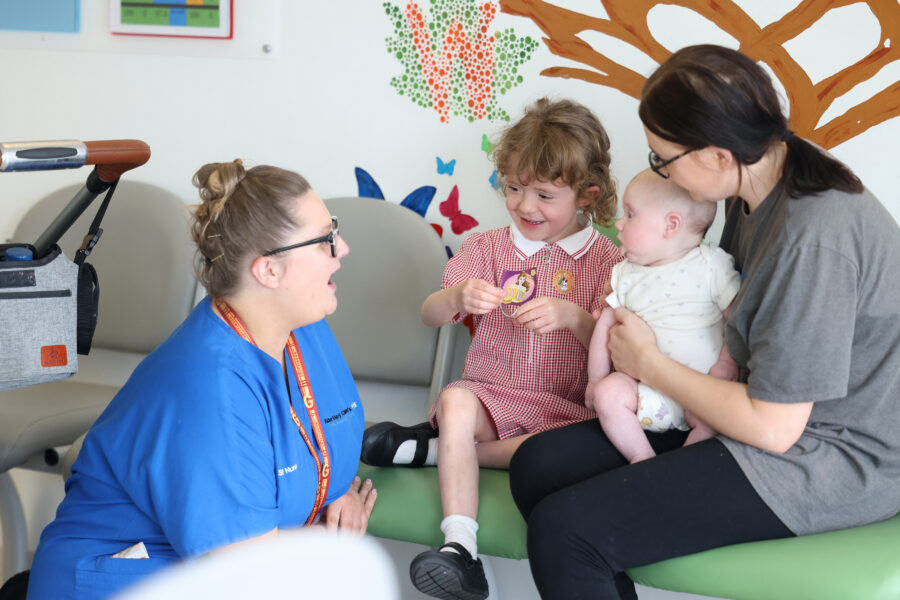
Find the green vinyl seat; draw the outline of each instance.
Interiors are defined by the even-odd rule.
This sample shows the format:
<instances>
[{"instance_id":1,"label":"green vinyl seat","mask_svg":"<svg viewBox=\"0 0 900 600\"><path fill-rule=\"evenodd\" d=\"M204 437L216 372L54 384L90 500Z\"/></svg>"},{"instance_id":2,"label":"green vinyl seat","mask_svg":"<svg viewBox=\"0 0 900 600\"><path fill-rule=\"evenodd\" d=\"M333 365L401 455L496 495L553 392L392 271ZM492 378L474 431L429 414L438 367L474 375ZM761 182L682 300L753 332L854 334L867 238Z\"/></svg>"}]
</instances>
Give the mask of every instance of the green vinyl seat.
<instances>
[{"instance_id":1,"label":"green vinyl seat","mask_svg":"<svg viewBox=\"0 0 900 600\"><path fill-rule=\"evenodd\" d=\"M899 515L880 523L809 536L734 545L632 569L627 572L636 583L650 587L735 600L900 600L900 519ZM444 542L439 527L442 517L437 470L433 467L417 469L385 467L379 468L360 464L359 476L372 478L378 493L378 500L369 522L369 535L439 547ZM478 541L481 554L516 559L527 559L526 526L511 497L507 471L482 468L480 474L479 490Z\"/></svg>"}]
</instances>

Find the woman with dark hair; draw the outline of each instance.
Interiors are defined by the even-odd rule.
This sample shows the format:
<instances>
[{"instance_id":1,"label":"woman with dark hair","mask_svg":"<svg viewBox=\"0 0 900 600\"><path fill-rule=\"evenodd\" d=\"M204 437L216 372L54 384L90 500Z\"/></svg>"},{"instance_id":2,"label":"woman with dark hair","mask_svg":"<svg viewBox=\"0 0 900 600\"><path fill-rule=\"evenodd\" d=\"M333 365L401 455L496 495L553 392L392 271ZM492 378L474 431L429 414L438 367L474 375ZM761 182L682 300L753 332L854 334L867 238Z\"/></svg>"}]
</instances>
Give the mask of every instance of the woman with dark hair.
<instances>
[{"instance_id":1,"label":"woman with dark hair","mask_svg":"<svg viewBox=\"0 0 900 600\"><path fill-rule=\"evenodd\" d=\"M28 593L29 599L102 599L170 565L251 539L276 534L278 530L320 523L333 530L364 533L376 497L371 482L356 478L364 421L363 410L350 371L324 318L338 307L332 277L349 250L327 208L300 174L264 164L247 169L238 161L201 166L193 178L202 202L194 207L192 233L198 251L197 276L209 293L168 339L143 360L88 433L66 484L66 495L53 522L44 529L33 564Z\"/></svg>"},{"instance_id":2,"label":"woman with dark hair","mask_svg":"<svg viewBox=\"0 0 900 600\"><path fill-rule=\"evenodd\" d=\"M717 437L682 448L686 432L646 433L658 457L628 465L593 420L533 436L515 454L510 465L512 493L529 526L528 545L533 575L543 598L637 598L626 569L730 544L802 535L861 525L888 518L900 510L900 414L895 405L900 393L900 285L900 230L892 217L846 166L790 131L769 78L755 62L733 50L704 44L679 50L650 77L644 87L639 111L650 148L650 167L684 188L700 203L727 198L727 216L721 246L733 255L743 280L726 325L726 343L740 370L739 382L725 381L690 369L661 354L647 324L626 309L617 309L609 345L615 368L662 391L721 434Z\"/></svg>"}]
</instances>

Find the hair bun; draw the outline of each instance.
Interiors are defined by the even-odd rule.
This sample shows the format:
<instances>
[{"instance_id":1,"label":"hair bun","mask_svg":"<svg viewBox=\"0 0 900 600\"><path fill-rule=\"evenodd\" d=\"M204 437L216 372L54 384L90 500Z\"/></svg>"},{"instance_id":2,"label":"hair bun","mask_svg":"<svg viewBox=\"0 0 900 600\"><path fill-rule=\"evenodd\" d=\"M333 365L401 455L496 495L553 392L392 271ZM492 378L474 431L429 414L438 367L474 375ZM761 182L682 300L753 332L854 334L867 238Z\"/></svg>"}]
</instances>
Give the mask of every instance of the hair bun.
<instances>
[{"instance_id":1,"label":"hair bun","mask_svg":"<svg viewBox=\"0 0 900 600\"><path fill-rule=\"evenodd\" d=\"M210 163L203 166L194 174L193 183L198 188L201 198L206 202L213 202L223 198L227 198L243 178L246 172L243 166L242 160L238 158L228 163Z\"/></svg>"},{"instance_id":2,"label":"hair bun","mask_svg":"<svg viewBox=\"0 0 900 600\"><path fill-rule=\"evenodd\" d=\"M241 159L238 158L231 162L225 163L210 163L203 166L196 172L193 178L193 185L198 188L200 197L204 203L200 206L206 210L200 210L198 216L205 217L213 221L217 219L230 195L243 179L246 173Z\"/></svg>"}]
</instances>

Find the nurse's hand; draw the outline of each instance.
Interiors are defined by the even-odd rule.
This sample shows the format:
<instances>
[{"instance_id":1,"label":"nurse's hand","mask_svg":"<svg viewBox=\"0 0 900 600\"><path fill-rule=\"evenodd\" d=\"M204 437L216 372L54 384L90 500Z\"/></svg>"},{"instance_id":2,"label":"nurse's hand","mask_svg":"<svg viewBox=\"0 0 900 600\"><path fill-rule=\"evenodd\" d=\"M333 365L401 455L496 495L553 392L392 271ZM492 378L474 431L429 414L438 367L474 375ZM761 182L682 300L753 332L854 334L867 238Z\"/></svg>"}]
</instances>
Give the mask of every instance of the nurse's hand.
<instances>
[{"instance_id":1,"label":"nurse's hand","mask_svg":"<svg viewBox=\"0 0 900 600\"><path fill-rule=\"evenodd\" d=\"M655 335L645 321L629 310L621 307L615 309L616 324L610 329L609 346L611 360L617 371L627 374L639 381L643 379L642 375L644 366L659 353Z\"/></svg>"},{"instance_id":2,"label":"nurse's hand","mask_svg":"<svg viewBox=\"0 0 900 600\"><path fill-rule=\"evenodd\" d=\"M324 521L327 531L339 531L363 535L367 528L368 520L373 509L377 494L371 480L367 478L364 482L356 475L347 493L334 501L325 508Z\"/></svg>"}]
</instances>

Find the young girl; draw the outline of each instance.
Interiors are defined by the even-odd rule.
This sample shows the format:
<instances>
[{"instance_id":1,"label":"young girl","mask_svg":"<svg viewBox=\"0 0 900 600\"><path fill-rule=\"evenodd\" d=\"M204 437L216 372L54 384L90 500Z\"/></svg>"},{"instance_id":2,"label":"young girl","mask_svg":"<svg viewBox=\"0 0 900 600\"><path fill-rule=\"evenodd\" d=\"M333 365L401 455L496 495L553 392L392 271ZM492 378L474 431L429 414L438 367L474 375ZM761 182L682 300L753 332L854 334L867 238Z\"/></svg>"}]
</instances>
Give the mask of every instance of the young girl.
<instances>
[{"instance_id":1,"label":"young girl","mask_svg":"<svg viewBox=\"0 0 900 600\"><path fill-rule=\"evenodd\" d=\"M420 554L411 564L411 578L419 590L439 598L485 598L488 592L481 561L476 559L478 465L506 469L514 450L531 434L591 418L593 414L584 404L587 350L594 324L591 312L603 306L602 291L614 264L622 259L617 247L594 229L591 222L607 223L616 209L615 186L609 171L609 139L598 119L584 106L566 100L554 102L542 98L528 109L524 117L506 131L492 154L498 170L505 180L506 206L512 221L510 226L471 235L445 269L441 289L427 298L422 309L423 322L435 327L474 315L475 330L461 380L448 385L437 398L430 416L434 429L426 426L402 427L386 422L371 427L364 436L362 461L375 465L402 464L413 466L437 464L445 519L441 523L446 545ZM523 303L510 301L503 285L525 271L533 280Z\"/></svg>"}]
</instances>

